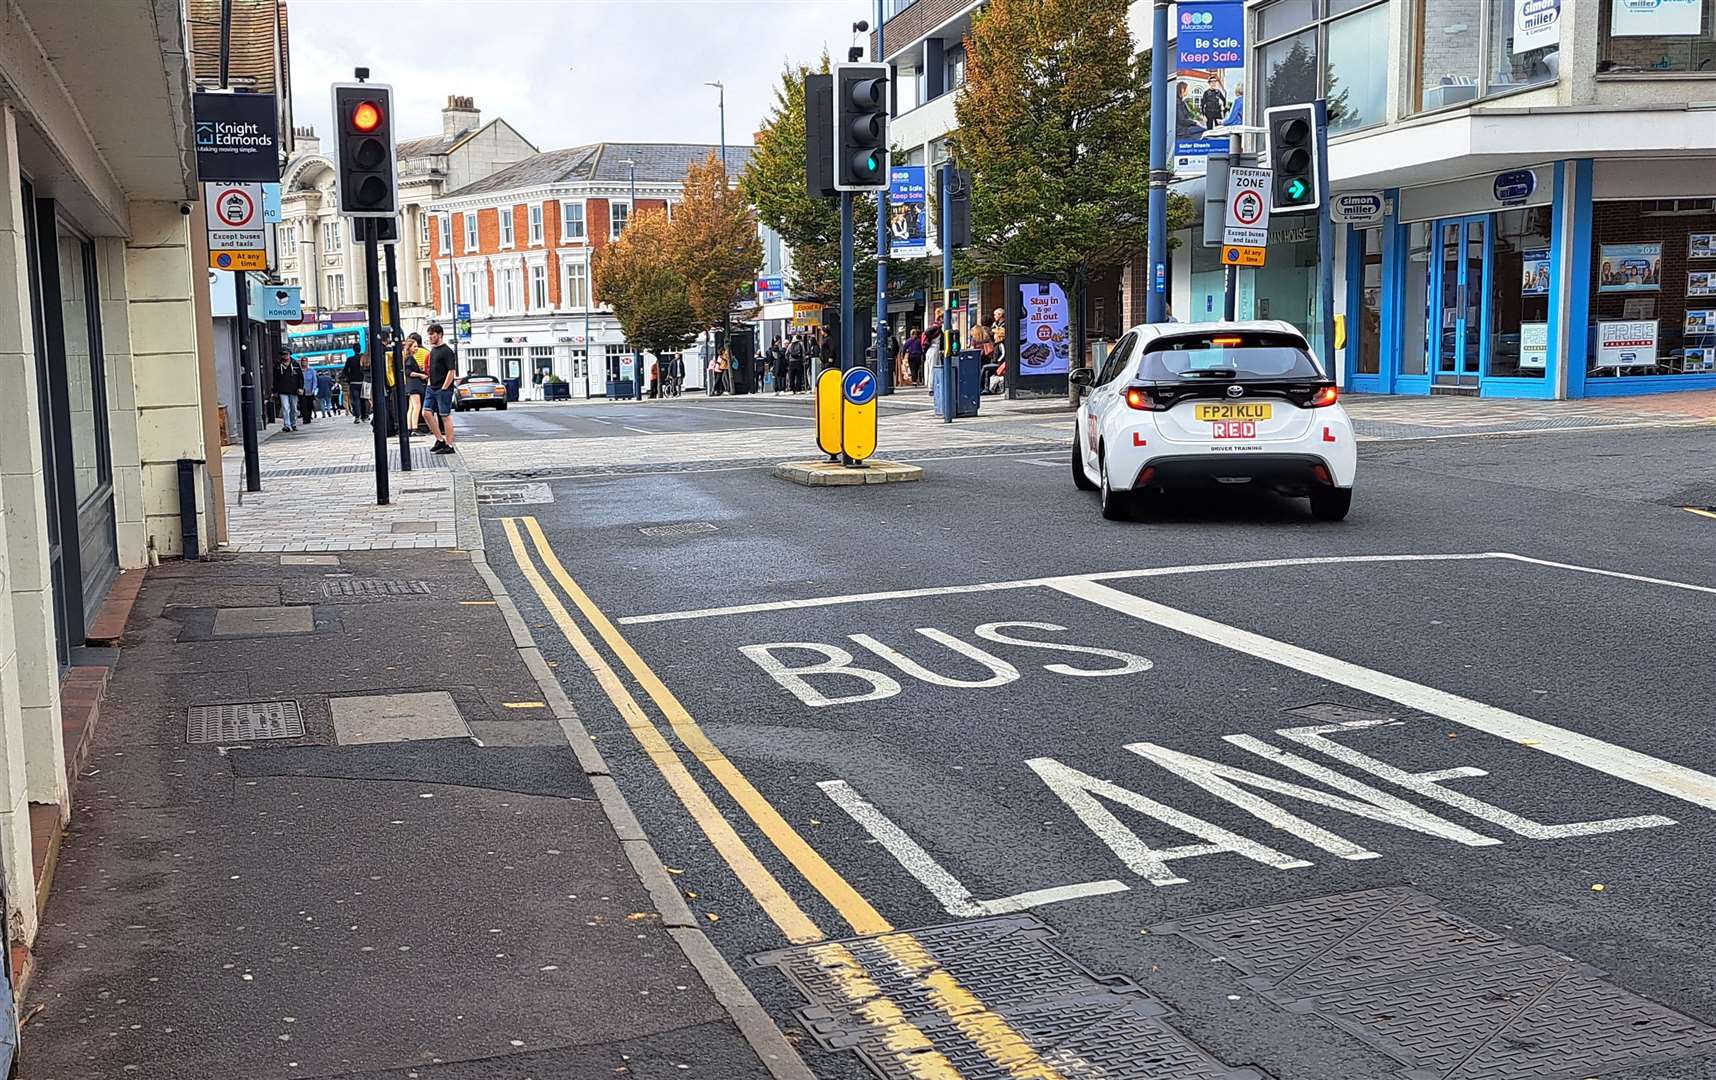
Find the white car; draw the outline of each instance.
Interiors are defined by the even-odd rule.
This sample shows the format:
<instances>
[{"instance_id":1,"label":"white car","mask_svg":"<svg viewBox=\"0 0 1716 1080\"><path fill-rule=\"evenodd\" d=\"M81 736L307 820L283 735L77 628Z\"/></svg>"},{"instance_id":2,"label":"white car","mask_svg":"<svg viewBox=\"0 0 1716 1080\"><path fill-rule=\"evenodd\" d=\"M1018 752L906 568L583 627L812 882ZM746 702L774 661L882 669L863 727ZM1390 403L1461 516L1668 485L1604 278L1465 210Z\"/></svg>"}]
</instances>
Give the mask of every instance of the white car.
<instances>
[{"instance_id":1,"label":"white car","mask_svg":"<svg viewBox=\"0 0 1716 1080\"><path fill-rule=\"evenodd\" d=\"M1264 486L1289 494L1308 496L1315 518L1336 521L1348 514L1356 470L1356 446L1352 422L1338 402L1337 386L1312 356L1303 333L1282 320L1194 324L1145 324L1125 334L1098 371L1084 367L1070 372L1069 381L1089 390L1078 410L1072 453L1073 480L1080 490L1100 490L1104 518L1122 520L1143 493L1170 488L1235 485Z\"/></svg>"}]
</instances>

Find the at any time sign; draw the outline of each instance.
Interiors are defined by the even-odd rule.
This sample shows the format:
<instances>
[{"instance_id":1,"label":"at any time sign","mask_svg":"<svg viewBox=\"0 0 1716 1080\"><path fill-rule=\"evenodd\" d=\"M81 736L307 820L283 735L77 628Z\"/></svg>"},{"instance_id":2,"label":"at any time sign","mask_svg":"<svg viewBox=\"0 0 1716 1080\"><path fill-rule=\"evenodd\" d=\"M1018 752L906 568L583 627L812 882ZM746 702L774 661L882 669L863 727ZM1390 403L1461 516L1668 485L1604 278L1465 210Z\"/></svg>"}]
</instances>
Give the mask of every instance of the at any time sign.
<instances>
[{"instance_id":1,"label":"at any time sign","mask_svg":"<svg viewBox=\"0 0 1716 1080\"><path fill-rule=\"evenodd\" d=\"M1269 205L1268 192L1272 170L1252 167L1234 167L1229 169L1227 206L1223 240L1223 246L1266 247L1268 242Z\"/></svg>"}]
</instances>

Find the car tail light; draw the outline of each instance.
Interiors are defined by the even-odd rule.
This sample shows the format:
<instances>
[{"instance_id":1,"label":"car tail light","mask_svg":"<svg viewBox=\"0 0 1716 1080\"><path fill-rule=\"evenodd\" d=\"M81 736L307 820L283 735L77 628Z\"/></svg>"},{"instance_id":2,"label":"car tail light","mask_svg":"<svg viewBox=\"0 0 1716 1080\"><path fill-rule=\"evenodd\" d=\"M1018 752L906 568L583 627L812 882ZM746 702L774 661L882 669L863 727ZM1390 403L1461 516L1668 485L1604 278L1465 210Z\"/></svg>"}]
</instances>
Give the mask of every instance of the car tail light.
<instances>
[{"instance_id":1,"label":"car tail light","mask_svg":"<svg viewBox=\"0 0 1716 1080\"><path fill-rule=\"evenodd\" d=\"M1137 410L1158 410L1162 407L1160 403L1153 399L1149 391L1140 387L1131 387L1125 393L1125 399L1128 406Z\"/></svg>"},{"instance_id":2,"label":"car tail light","mask_svg":"<svg viewBox=\"0 0 1716 1080\"><path fill-rule=\"evenodd\" d=\"M1325 407L1336 403L1339 395L1337 386L1329 385L1317 388L1313 393L1308 403L1310 407Z\"/></svg>"}]
</instances>

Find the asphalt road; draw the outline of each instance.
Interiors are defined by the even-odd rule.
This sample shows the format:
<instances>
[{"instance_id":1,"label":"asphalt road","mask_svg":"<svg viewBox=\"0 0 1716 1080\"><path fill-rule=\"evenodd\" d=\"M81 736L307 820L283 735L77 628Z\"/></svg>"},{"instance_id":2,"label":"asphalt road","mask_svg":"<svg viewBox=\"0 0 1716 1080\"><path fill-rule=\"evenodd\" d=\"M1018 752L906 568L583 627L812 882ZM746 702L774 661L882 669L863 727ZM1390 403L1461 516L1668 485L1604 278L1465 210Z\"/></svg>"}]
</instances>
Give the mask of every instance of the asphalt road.
<instances>
[{"instance_id":1,"label":"asphalt road","mask_svg":"<svg viewBox=\"0 0 1716 1080\"><path fill-rule=\"evenodd\" d=\"M814 428L813 398L810 394L756 395L709 397L700 393L689 393L677 399L609 403L605 401L559 405L516 404L506 410L487 408L458 413L455 421L460 433L500 442L574 438L604 438L644 434L680 434L742 431L762 426L772 427L801 425L808 431ZM926 398L914 397L887 401L884 406L892 412L922 411L930 407Z\"/></svg>"},{"instance_id":2,"label":"asphalt road","mask_svg":"<svg viewBox=\"0 0 1716 1080\"><path fill-rule=\"evenodd\" d=\"M1073 491L1064 459L1039 452L931 461L925 482L849 489L800 489L756 469L556 480L551 504L483 508L486 546L654 842L717 943L785 1030L802 1032L803 993L753 957L788 945L787 923L758 900L757 874L775 881L819 933L839 939L886 927L908 930L1010 915L1047 925L1055 948L1085 971L1136 985L1127 1016L1194 1049L1150 1059L1138 1036L1061 1051L1037 1072L1003 1070L993 1045L957 1075L1269 1076L1287 1080L1367 1080L1417 1066L1422 1076L1716 1077L1716 857L1716 747L1708 723L1716 686L1716 521L1678 508L1716 502L1708 429L1651 429L1366 445L1350 519L1316 524L1300 502L1244 493L1220 505L1175 500L1122 524L1102 521L1093 496ZM691 402L510 411L467 429L526 439L537 425L683 430L767 420ZM757 865L738 874L614 704L620 684L661 732ZM1005 978L1034 970L1021 952L1001 971L960 968L989 1017L1041 1048L1035 1013L1007 1007ZM614 673L605 687L570 642L516 556L519 549ZM821 1077L869 1076L858 1057L802 1036L799 1047ZM549 551L611 624L604 630L549 573ZM687 725L706 734L718 753L688 753ZM684 523L677 536L639 530Z\"/></svg>"}]
</instances>

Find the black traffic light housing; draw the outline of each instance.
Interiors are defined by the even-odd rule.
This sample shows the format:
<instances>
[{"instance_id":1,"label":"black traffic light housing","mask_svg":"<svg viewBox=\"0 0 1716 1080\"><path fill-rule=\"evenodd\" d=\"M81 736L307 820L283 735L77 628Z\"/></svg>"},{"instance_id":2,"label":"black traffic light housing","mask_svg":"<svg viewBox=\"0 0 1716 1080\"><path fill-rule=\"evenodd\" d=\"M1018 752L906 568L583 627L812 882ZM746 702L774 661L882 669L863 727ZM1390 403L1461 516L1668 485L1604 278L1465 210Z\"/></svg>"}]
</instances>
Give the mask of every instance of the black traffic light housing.
<instances>
[{"instance_id":1,"label":"black traffic light housing","mask_svg":"<svg viewBox=\"0 0 1716 1080\"><path fill-rule=\"evenodd\" d=\"M886 191L889 184L889 97L890 70L887 64L848 63L835 66L833 78L834 187L841 191Z\"/></svg>"},{"instance_id":2,"label":"black traffic light housing","mask_svg":"<svg viewBox=\"0 0 1716 1080\"><path fill-rule=\"evenodd\" d=\"M1272 171L1271 211L1278 214L1316 210L1320 205L1320 178L1318 172L1318 140L1316 103L1271 107L1264 112L1269 165Z\"/></svg>"},{"instance_id":3,"label":"black traffic light housing","mask_svg":"<svg viewBox=\"0 0 1716 1080\"><path fill-rule=\"evenodd\" d=\"M951 244L955 249L969 247L971 242L970 205L971 181L970 172L963 170L954 170L951 185L944 193L949 218L947 228L951 238Z\"/></svg>"},{"instance_id":4,"label":"black traffic light housing","mask_svg":"<svg viewBox=\"0 0 1716 1080\"><path fill-rule=\"evenodd\" d=\"M336 147L336 192L340 214L355 217L393 217L398 209L394 129L391 86L371 83L335 83L332 89Z\"/></svg>"},{"instance_id":5,"label":"black traffic light housing","mask_svg":"<svg viewBox=\"0 0 1716 1080\"><path fill-rule=\"evenodd\" d=\"M810 195L819 197L834 196L839 193L834 185L834 161L833 138L834 117L833 94L833 76L824 74L805 75L805 133L807 189Z\"/></svg>"}]
</instances>

